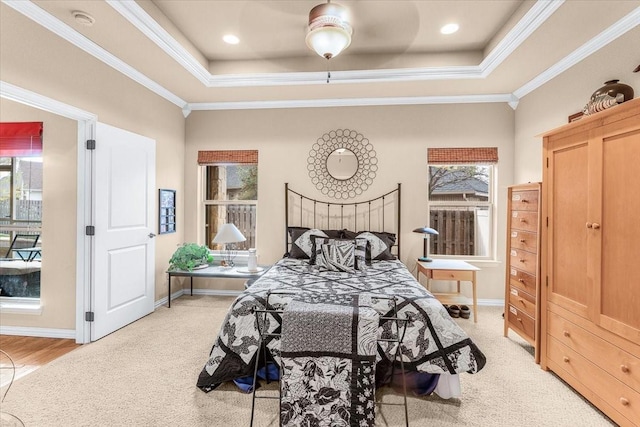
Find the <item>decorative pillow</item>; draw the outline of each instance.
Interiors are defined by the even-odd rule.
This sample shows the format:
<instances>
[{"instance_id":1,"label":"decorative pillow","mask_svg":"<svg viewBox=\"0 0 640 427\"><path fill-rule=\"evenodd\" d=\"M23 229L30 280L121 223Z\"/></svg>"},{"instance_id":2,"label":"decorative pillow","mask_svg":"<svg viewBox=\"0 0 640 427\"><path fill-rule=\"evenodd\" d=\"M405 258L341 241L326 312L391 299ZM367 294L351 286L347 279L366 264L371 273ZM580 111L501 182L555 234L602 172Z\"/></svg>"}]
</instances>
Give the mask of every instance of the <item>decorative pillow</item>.
<instances>
[{"instance_id":1,"label":"decorative pillow","mask_svg":"<svg viewBox=\"0 0 640 427\"><path fill-rule=\"evenodd\" d=\"M395 242L396 238L396 234L385 232L374 232L366 231L357 233L357 238L363 238L368 240L369 244L366 258L369 263L372 260L393 260L397 258L391 253L391 249Z\"/></svg>"},{"instance_id":2,"label":"decorative pillow","mask_svg":"<svg viewBox=\"0 0 640 427\"><path fill-rule=\"evenodd\" d=\"M354 238L355 245L354 252L354 268L358 270L365 270L368 264L366 258L367 250L371 251L370 250L370 244L368 240L364 238Z\"/></svg>"},{"instance_id":3,"label":"decorative pillow","mask_svg":"<svg viewBox=\"0 0 640 427\"><path fill-rule=\"evenodd\" d=\"M351 240L349 241L329 240L333 243L323 243L319 245L319 251L316 257L316 264L321 268L325 268L331 271L354 272L354 264L355 242Z\"/></svg>"},{"instance_id":4,"label":"decorative pillow","mask_svg":"<svg viewBox=\"0 0 640 427\"><path fill-rule=\"evenodd\" d=\"M318 257L322 256L322 246L326 244L333 244L343 242L349 242L354 244L354 260L353 267L357 270L365 270L367 267L366 255L369 247L369 242L366 238L346 239L333 239L316 236L311 236L312 243L313 247L310 259L310 264L318 264Z\"/></svg>"},{"instance_id":5,"label":"decorative pillow","mask_svg":"<svg viewBox=\"0 0 640 427\"><path fill-rule=\"evenodd\" d=\"M311 236L330 237L338 238L341 234L341 230L326 230L312 229L305 227L288 227L288 231L290 236L291 248L288 255L290 258L305 259L310 259L312 252L312 245Z\"/></svg>"}]
</instances>

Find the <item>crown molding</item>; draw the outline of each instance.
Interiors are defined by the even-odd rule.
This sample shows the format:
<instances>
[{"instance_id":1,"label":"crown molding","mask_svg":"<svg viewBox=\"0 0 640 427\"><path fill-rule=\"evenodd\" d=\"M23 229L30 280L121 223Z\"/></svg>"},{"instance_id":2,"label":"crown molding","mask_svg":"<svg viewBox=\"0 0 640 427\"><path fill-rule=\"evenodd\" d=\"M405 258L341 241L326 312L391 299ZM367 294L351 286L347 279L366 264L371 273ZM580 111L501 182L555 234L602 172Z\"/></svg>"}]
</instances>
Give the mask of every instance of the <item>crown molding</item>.
<instances>
[{"instance_id":1,"label":"crown molding","mask_svg":"<svg viewBox=\"0 0 640 427\"><path fill-rule=\"evenodd\" d=\"M517 47L521 44L543 23L563 4L565 0L538 0L494 48L479 65L482 72L483 78L492 73L500 64L510 56Z\"/></svg>"},{"instance_id":2,"label":"crown molding","mask_svg":"<svg viewBox=\"0 0 640 427\"><path fill-rule=\"evenodd\" d=\"M432 80L466 79L485 78L499 65L550 16L560 7L565 0L537 0L533 6L478 66L440 67L432 67L397 69L337 71L331 71L331 83L364 83ZM225 88L258 86L313 85L327 83L327 73L323 72L260 73L213 75L134 1L123 2L112 0L105 0L113 8L190 73L208 87Z\"/></svg>"},{"instance_id":3,"label":"crown molding","mask_svg":"<svg viewBox=\"0 0 640 427\"><path fill-rule=\"evenodd\" d=\"M640 6L581 46L515 91L514 94L517 98L521 98L575 65L581 61L640 24Z\"/></svg>"},{"instance_id":4,"label":"crown molding","mask_svg":"<svg viewBox=\"0 0 640 427\"><path fill-rule=\"evenodd\" d=\"M166 53L170 56L204 85L207 86L211 78L210 72L189 52L140 6L135 1L105 0L106 2Z\"/></svg>"},{"instance_id":5,"label":"crown molding","mask_svg":"<svg viewBox=\"0 0 640 427\"><path fill-rule=\"evenodd\" d=\"M264 109L309 108L340 107L382 106L403 105L457 104L478 103L509 103L514 101L512 94L489 94L485 95L466 95L444 96L409 97L352 98L301 100L259 101L234 102L189 103L188 107L190 111L198 111Z\"/></svg>"},{"instance_id":6,"label":"crown molding","mask_svg":"<svg viewBox=\"0 0 640 427\"><path fill-rule=\"evenodd\" d=\"M0 97L14 101L35 108L56 114L71 119L79 121L97 121L96 115L72 106L25 89L4 81L0 81Z\"/></svg>"},{"instance_id":7,"label":"crown molding","mask_svg":"<svg viewBox=\"0 0 640 427\"><path fill-rule=\"evenodd\" d=\"M265 101L194 103L188 103L96 44L28 0L1 0L1 1L59 36L181 108L185 118L194 110L255 109L286 108L309 108L347 106L404 105L491 102L506 102L515 110L520 99L633 28L640 22L640 6L591 40L518 89L513 94L421 97L330 99ZM331 83L340 84L346 83L460 79L473 79L484 78L503 61L566 0L538 0L532 8L478 66L440 67L377 70L335 71L331 73ZM208 87L234 87L326 84L327 74L322 72L227 75L213 76L201 64L134 2L106 1L134 25ZM1 95L12 100L12 92L21 92L3 81ZM40 101L33 99L25 90L22 94L25 104L37 106ZM68 114L83 114L78 111L69 110Z\"/></svg>"},{"instance_id":8,"label":"crown molding","mask_svg":"<svg viewBox=\"0 0 640 427\"><path fill-rule=\"evenodd\" d=\"M183 100L131 66L110 53L75 30L39 7L30 1L20 0L2 0L5 4L39 24L70 43L81 49L165 99L182 108L187 102Z\"/></svg>"}]
</instances>

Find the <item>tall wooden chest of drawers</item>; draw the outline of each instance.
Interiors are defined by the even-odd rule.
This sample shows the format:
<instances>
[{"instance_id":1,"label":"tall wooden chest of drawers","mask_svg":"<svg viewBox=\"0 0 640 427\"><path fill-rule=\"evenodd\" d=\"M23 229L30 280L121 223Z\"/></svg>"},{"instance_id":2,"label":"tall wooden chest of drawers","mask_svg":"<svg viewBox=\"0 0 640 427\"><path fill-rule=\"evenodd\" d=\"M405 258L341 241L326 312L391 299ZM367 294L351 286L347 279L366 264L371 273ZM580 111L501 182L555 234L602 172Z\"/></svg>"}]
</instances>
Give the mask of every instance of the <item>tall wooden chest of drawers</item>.
<instances>
[{"instance_id":1,"label":"tall wooden chest of drawers","mask_svg":"<svg viewBox=\"0 0 640 427\"><path fill-rule=\"evenodd\" d=\"M551 370L622 427L640 426L640 269L636 265L640 251L639 198L640 178L640 99L636 98L544 134L543 161L542 213L545 220L541 235L542 262L541 325L541 368Z\"/></svg>"},{"instance_id":2,"label":"tall wooden chest of drawers","mask_svg":"<svg viewBox=\"0 0 640 427\"><path fill-rule=\"evenodd\" d=\"M532 345L535 350L535 361L539 364L540 322L540 211L540 183L530 183L508 187L508 206L506 252L506 269L504 328L504 335L507 336L510 328Z\"/></svg>"}]
</instances>

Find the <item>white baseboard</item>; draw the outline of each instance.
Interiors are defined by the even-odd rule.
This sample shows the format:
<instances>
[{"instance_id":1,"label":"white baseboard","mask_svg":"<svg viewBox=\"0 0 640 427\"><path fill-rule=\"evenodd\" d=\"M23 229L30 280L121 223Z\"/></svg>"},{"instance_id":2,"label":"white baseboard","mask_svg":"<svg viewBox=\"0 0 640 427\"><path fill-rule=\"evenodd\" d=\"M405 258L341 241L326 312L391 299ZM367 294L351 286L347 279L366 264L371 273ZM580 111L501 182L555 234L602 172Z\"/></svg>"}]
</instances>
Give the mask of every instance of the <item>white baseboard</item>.
<instances>
[{"instance_id":1,"label":"white baseboard","mask_svg":"<svg viewBox=\"0 0 640 427\"><path fill-rule=\"evenodd\" d=\"M0 326L0 334L5 335L27 336L34 337L59 338L68 339L76 339L76 333L75 329L61 329L43 328L31 327L9 326Z\"/></svg>"},{"instance_id":2,"label":"white baseboard","mask_svg":"<svg viewBox=\"0 0 640 427\"><path fill-rule=\"evenodd\" d=\"M504 299L478 299L478 306L497 306L504 307Z\"/></svg>"}]
</instances>

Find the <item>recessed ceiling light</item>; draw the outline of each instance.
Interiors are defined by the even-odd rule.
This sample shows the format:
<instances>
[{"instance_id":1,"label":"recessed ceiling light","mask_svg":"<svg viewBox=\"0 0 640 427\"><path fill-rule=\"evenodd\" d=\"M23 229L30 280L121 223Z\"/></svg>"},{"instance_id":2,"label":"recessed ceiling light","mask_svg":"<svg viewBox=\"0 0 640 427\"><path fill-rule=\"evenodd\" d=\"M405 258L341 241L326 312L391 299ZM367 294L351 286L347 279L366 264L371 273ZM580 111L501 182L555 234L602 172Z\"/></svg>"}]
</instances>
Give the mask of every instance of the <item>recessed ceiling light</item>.
<instances>
[{"instance_id":1,"label":"recessed ceiling light","mask_svg":"<svg viewBox=\"0 0 640 427\"><path fill-rule=\"evenodd\" d=\"M446 35L451 34L452 34L458 31L459 27L459 25L454 23L450 23L442 27L440 31L441 33Z\"/></svg>"},{"instance_id":2,"label":"recessed ceiling light","mask_svg":"<svg viewBox=\"0 0 640 427\"><path fill-rule=\"evenodd\" d=\"M77 11L72 11L72 15L77 23L78 23L85 26L91 26L94 24L95 20L92 16L85 12L75 10Z\"/></svg>"},{"instance_id":3,"label":"recessed ceiling light","mask_svg":"<svg viewBox=\"0 0 640 427\"><path fill-rule=\"evenodd\" d=\"M234 45L239 43L240 39L236 36L231 34L228 34L223 36L223 39L226 43Z\"/></svg>"}]
</instances>

